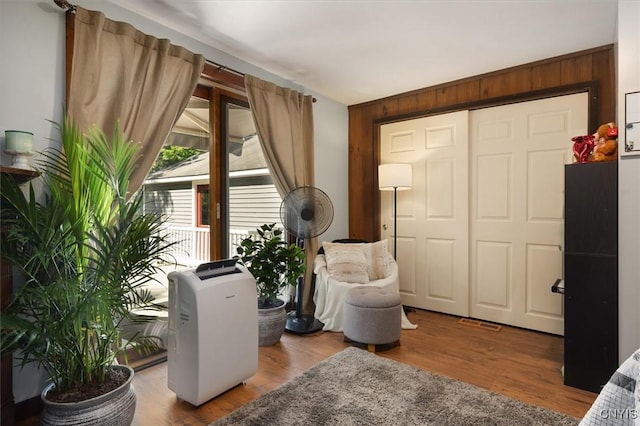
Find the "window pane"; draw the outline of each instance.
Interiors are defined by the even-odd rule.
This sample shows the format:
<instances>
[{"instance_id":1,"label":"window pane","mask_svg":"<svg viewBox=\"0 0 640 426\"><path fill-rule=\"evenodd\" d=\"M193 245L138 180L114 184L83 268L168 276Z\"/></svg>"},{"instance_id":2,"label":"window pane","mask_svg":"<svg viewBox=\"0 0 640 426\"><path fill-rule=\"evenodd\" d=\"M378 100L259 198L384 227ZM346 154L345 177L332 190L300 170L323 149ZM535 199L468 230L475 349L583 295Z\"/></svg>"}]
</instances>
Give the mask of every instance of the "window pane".
<instances>
[{"instance_id":1,"label":"window pane","mask_svg":"<svg viewBox=\"0 0 640 426\"><path fill-rule=\"evenodd\" d=\"M197 193L198 193L198 226L210 226L210 215L209 208L210 204L209 189L208 185L199 185Z\"/></svg>"},{"instance_id":2,"label":"window pane","mask_svg":"<svg viewBox=\"0 0 640 426\"><path fill-rule=\"evenodd\" d=\"M168 286L167 274L176 270L189 269L210 259L209 238L209 138L209 100L193 97L174 127L144 184L145 200L144 208L148 211L155 211L165 218L164 224L170 241L176 243L170 250L167 262L159 265L163 272L159 273L146 289L155 296L155 302L160 306L166 306L168 302ZM152 313L159 318L151 324L140 325L147 328L133 331L148 333L161 339L161 347L167 344L167 310ZM161 352L153 355L146 362L152 362L154 357L162 356ZM135 353L129 355L130 359L140 356Z\"/></svg>"},{"instance_id":3,"label":"window pane","mask_svg":"<svg viewBox=\"0 0 640 426\"><path fill-rule=\"evenodd\" d=\"M227 145L228 149L229 190L228 195L228 218L230 239L229 248L229 257L235 255L238 242L264 223L275 223L282 229L279 212L281 199L273 183L256 131L250 109L231 103L227 105L228 129Z\"/></svg>"},{"instance_id":4,"label":"window pane","mask_svg":"<svg viewBox=\"0 0 640 426\"><path fill-rule=\"evenodd\" d=\"M164 216L170 240L177 243L172 247L172 256L178 264L191 267L210 260L209 233L210 217L208 213L203 214L204 209L209 209L208 187L209 178L209 100L192 97L184 112L178 120L145 182L145 208L155 210ZM200 187L207 191L204 200L200 193Z\"/></svg>"}]
</instances>

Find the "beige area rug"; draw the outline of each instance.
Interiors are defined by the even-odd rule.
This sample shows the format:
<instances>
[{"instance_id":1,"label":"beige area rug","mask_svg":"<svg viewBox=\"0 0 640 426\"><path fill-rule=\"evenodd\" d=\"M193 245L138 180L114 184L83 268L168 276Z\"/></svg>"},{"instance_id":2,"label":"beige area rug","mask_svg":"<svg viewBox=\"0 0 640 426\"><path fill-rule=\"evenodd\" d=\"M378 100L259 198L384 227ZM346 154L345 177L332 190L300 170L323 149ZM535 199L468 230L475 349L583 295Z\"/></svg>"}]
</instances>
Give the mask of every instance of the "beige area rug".
<instances>
[{"instance_id":1,"label":"beige area rug","mask_svg":"<svg viewBox=\"0 0 640 426\"><path fill-rule=\"evenodd\" d=\"M350 347L318 364L300 376L265 394L212 424L216 426L231 425L461 425L576 425L580 420L547 409L523 403L514 399L382 357L354 347Z\"/></svg>"}]
</instances>

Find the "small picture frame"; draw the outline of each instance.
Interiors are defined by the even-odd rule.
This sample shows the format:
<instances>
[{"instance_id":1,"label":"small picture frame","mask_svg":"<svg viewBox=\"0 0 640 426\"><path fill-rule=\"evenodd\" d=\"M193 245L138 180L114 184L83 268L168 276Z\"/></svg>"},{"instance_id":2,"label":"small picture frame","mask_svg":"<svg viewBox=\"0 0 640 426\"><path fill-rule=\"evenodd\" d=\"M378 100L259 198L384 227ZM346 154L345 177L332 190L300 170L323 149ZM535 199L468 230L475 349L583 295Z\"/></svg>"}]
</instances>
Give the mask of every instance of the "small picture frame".
<instances>
[{"instance_id":1,"label":"small picture frame","mask_svg":"<svg viewBox=\"0 0 640 426\"><path fill-rule=\"evenodd\" d=\"M640 91L625 94L625 122L624 126L625 130L625 145L619 148L620 155L623 156L640 155Z\"/></svg>"}]
</instances>

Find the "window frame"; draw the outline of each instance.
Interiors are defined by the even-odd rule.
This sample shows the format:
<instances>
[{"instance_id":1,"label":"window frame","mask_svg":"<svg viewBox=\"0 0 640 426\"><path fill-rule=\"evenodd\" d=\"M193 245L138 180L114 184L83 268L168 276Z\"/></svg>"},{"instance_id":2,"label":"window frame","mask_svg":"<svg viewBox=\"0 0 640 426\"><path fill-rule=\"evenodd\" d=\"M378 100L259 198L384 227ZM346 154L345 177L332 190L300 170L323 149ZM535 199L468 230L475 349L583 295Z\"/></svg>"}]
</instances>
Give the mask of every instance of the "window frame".
<instances>
[{"instance_id":1,"label":"window frame","mask_svg":"<svg viewBox=\"0 0 640 426\"><path fill-rule=\"evenodd\" d=\"M203 217L204 219L202 201L202 195L205 191L209 198L208 202L210 207L211 203L211 198L209 190L210 184L196 184L196 192L195 190L196 198L196 221L195 225L199 228L210 228L211 216L211 209L208 210L206 217L208 223L203 223Z\"/></svg>"}]
</instances>

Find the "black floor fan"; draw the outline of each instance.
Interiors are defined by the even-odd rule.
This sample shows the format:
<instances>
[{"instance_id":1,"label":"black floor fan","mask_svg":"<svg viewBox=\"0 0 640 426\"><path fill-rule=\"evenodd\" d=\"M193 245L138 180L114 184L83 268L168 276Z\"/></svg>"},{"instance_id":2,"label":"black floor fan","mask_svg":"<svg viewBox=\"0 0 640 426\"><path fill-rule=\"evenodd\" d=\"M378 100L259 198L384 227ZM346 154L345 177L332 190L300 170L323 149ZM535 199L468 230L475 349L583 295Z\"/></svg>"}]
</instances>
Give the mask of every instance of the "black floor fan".
<instances>
[{"instance_id":1,"label":"black floor fan","mask_svg":"<svg viewBox=\"0 0 640 426\"><path fill-rule=\"evenodd\" d=\"M318 188L307 186L302 186L291 191L284 199L280 208L280 214L283 225L291 236L295 238L298 245L304 248L304 240L317 237L327 230L333 219L333 206L327 194ZM303 286L304 278L300 278L296 287L296 310L288 313L285 330L293 333L302 334L314 332L320 330L325 325L312 315L303 315Z\"/></svg>"}]
</instances>

